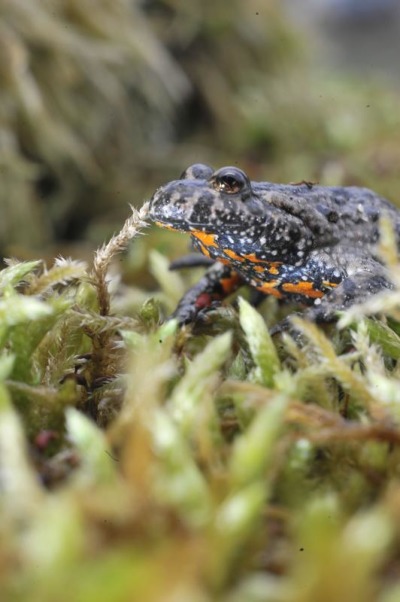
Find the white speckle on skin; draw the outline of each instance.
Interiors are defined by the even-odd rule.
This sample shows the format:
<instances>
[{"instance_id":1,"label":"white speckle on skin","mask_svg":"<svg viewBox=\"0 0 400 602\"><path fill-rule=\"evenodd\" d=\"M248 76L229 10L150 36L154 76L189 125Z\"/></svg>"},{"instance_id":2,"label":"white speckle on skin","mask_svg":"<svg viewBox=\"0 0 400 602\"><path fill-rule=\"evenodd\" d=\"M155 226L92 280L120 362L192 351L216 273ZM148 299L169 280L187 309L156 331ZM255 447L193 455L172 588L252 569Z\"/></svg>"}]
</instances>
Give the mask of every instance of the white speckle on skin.
<instances>
[{"instance_id":1,"label":"white speckle on skin","mask_svg":"<svg viewBox=\"0 0 400 602\"><path fill-rule=\"evenodd\" d=\"M320 305L321 303L321 298L318 298L314 300L314 305Z\"/></svg>"},{"instance_id":2,"label":"white speckle on skin","mask_svg":"<svg viewBox=\"0 0 400 602\"><path fill-rule=\"evenodd\" d=\"M174 191L176 192L173 192L170 198L169 204L174 204L181 199L181 196L179 192L178 191Z\"/></svg>"}]
</instances>

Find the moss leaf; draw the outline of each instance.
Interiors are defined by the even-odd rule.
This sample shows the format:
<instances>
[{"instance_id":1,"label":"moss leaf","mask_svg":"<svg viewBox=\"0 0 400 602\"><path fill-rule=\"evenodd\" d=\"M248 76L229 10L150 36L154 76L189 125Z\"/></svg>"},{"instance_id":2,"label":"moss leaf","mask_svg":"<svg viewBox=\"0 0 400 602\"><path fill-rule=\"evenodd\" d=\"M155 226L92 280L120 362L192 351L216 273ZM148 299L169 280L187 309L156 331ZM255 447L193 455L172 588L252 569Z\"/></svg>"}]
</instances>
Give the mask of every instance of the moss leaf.
<instances>
[{"instance_id":1,"label":"moss leaf","mask_svg":"<svg viewBox=\"0 0 400 602\"><path fill-rule=\"evenodd\" d=\"M247 340L253 360L256 366L254 377L255 381L268 387L272 387L274 383L274 378L280 367L280 362L271 337L269 333L266 325L261 315L246 301L242 298L239 299L240 321L241 325L246 335Z\"/></svg>"}]
</instances>

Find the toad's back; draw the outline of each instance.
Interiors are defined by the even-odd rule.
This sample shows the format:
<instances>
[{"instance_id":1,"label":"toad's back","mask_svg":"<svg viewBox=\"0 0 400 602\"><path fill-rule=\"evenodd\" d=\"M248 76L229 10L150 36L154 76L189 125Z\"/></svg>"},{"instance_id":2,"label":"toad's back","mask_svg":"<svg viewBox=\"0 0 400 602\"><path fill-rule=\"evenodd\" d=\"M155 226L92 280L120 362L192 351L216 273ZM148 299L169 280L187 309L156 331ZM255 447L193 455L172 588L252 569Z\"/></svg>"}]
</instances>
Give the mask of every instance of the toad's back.
<instances>
[{"instance_id":1,"label":"toad's back","mask_svg":"<svg viewBox=\"0 0 400 602\"><path fill-rule=\"evenodd\" d=\"M324 216L332 223L336 223L341 232L340 242L349 241L362 241L368 244L374 243L379 237L379 221L382 216L387 216L392 222L400 243L400 211L387 200L367 188L353 186L349 187L327 187L306 183L295 185L284 185L265 182L255 183L251 186L261 198L265 198L267 208L269 203L268 199L275 194L280 194L292 201L306 202L309 208Z\"/></svg>"}]
</instances>

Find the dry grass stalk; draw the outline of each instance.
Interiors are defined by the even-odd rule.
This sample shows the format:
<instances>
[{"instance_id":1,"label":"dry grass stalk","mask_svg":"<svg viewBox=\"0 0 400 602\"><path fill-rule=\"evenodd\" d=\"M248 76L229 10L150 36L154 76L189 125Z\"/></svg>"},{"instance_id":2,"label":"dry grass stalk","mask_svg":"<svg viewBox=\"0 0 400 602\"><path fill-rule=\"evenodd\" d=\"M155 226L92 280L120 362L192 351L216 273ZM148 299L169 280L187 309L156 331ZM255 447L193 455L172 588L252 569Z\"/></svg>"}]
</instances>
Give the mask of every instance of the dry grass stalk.
<instances>
[{"instance_id":1,"label":"dry grass stalk","mask_svg":"<svg viewBox=\"0 0 400 602\"><path fill-rule=\"evenodd\" d=\"M132 207L132 215L126 220L120 232L112 237L109 242L96 251L93 264L93 271L92 273L94 284L97 290L100 314L104 316L109 315L110 309L110 297L107 284L107 273L112 260L115 255L125 250L132 239L139 234L141 229L147 226L145 220L148 210L148 203L145 203L139 211Z\"/></svg>"}]
</instances>

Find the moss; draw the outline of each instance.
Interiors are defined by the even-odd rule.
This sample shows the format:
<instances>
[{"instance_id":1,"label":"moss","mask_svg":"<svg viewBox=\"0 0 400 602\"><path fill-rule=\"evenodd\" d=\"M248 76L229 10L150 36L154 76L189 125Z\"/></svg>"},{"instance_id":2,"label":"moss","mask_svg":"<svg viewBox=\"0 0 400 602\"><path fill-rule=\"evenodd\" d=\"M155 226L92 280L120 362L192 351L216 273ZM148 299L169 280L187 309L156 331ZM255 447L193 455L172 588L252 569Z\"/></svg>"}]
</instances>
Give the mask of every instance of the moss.
<instances>
[{"instance_id":1,"label":"moss","mask_svg":"<svg viewBox=\"0 0 400 602\"><path fill-rule=\"evenodd\" d=\"M197 334L190 328L178 329L174 322L158 323L159 308L147 301L134 320L114 312L109 275L112 261L144 227L147 207L129 217L121 231L96 253L93 268L60 258L49 270L40 262L12 263L0 273L3 294L0 405L1 563L0 589L5 599L62 600L74 595L76 599L130 600L143 597L157 601L184 591L185 599L226 600L390 599L393 594L389 574L398 561L398 463L400 431L396 334L382 321L361 318L370 311L369 302L359 309L351 330L335 328L331 339L315 326L295 318L299 338L281 337L279 353L259 314L241 299L238 312L215 311ZM383 242L390 269L396 270L389 228ZM165 288L165 269L159 266L153 273ZM389 316L399 292L390 290Z\"/></svg>"}]
</instances>

